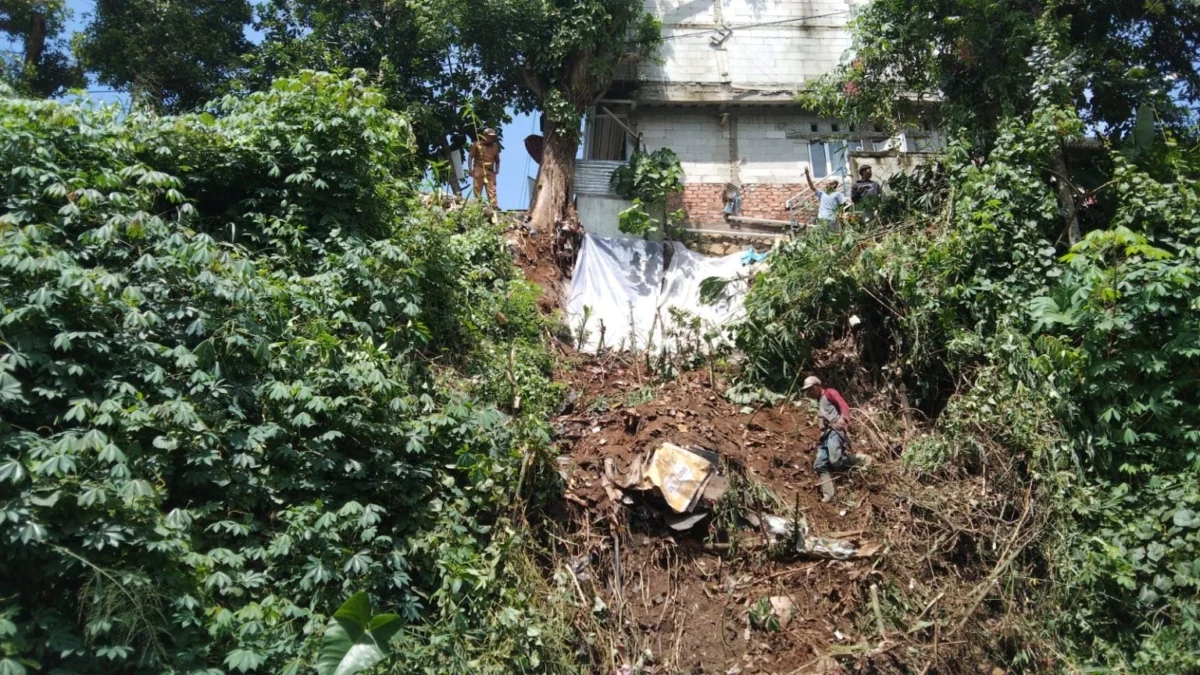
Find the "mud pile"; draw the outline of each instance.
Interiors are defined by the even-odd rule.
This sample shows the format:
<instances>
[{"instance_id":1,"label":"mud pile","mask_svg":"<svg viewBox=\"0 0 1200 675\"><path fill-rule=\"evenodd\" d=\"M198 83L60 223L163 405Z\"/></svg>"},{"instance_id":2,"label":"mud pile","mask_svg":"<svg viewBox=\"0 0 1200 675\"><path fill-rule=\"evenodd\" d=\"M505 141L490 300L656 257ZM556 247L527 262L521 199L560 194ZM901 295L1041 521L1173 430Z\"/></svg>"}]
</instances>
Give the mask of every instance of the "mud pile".
<instances>
[{"instance_id":1,"label":"mud pile","mask_svg":"<svg viewBox=\"0 0 1200 675\"><path fill-rule=\"evenodd\" d=\"M565 483L563 504L545 523L548 578L566 576L574 593L581 643L600 673L930 673L991 672L977 635L988 630L990 640L1003 640L1008 630L1003 606L979 606L996 578L975 552L982 546L995 547L1000 530L994 515L1005 499L982 476L923 482L900 466L898 454L910 429L870 404L869 395L837 380L855 367L846 344L817 360L836 364L817 371L845 395L854 409L853 451L873 456L872 467L837 476L839 494L832 503L821 503L812 465L819 436L814 406L806 400L759 408L735 405L725 398L729 375L707 369L664 379L646 371L646 361L626 355L583 356L561 342L558 379L570 386L570 403L554 421L558 467ZM628 498L605 482L606 461L622 470L666 442L715 451L730 487L709 517L683 533L669 528L662 500ZM769 541L757 517L768 513L805 522L811 536L846 539L869 553L849 560L814 559ZM552 260L550 235L514 228L514 251L529 277L544 288L543 308L549 313L561 308L564 282Z\"/></svg>"}]
</instances>

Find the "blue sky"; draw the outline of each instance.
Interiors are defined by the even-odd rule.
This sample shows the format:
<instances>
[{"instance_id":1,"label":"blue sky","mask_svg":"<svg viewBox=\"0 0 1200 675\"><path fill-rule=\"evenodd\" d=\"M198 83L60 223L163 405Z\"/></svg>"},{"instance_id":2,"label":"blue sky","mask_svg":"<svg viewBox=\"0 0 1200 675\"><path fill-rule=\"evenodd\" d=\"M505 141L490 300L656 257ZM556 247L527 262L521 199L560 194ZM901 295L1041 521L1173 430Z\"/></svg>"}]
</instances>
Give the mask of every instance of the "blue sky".
<instances>
[{"instance_id":1,"label":"blue sky","mask_svg":"<svg viewBox=\"0 0 1200 675\"><path fill-rule=\"evenodd\" d=\"M498 188L501 208L515 210L528 208L530 196L526 176L536 176L537 167L524 148L524 139L529 135L537 132L536 116L520 115L514 113L512 121L501 128L502 143L501 170L498 179ZM68 0L67 4L73 14L68 25L68 32L83 30L88 21L88 15L94 10L94 0ZM93 83L89 88L89 94L93 99L103 102L127 103L128 97L123 93L110 91L108 86ZM246 36L253 42L261 41L261 34L248 27ZM19 50L22 46L11 41L0 48L12 50Z\"/></svg>"}]
</instances>

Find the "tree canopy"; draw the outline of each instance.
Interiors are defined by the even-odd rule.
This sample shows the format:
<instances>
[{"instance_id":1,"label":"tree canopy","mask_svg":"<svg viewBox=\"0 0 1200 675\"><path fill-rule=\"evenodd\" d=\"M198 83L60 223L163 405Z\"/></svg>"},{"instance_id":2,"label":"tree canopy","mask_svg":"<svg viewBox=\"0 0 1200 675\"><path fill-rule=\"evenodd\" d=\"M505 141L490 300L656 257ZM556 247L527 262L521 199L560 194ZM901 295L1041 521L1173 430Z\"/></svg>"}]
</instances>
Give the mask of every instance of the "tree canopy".
<instances>
[{"instance_id":1,"label":"tree canopy","mask_svg":"<svg viewBox=\"0 0 1200 675\"><path fill-rule=\"evenodd\" d=\"M1038 23L1051 22L1069 47L1076 75L1071 92L1083 123L1117 139L1130 129L1140 104L1151 104L1165 123L1185 126L1194 109L1180 102L1200 100L1200 14L1191 0L1168 0L1146 3L1119 0L1089 1L1077 0L981 2L977 0L875 0L861 8L853 23L855 42L852 60L825 83L837 85L822 92L827 101L839 96L847 106L839 112L878 119L897 119L897 107L916 94L939 97L947 124L986 144L993 140L1003 118L1030 113L1035 103L1035 83L1041 74L1028 59L1039 42Z\"/></svg>"},{"instance_id":2,"label":"tree canopy","mask_svg":"<svg viewBox=\"0 0 1200 675\"><path fill-rule=\"evenodd\" d=\"M175 111L192 109L228 91L231 81L245 65L244 59L253 47L243 34L253 15L250 0L187 0L183 2L164 0L96 0L94 19L77 40L76 49L84 66L105 84L131 91L134 95L164 110Z\"/></svg>"},{"instance_id":3,"label":"tree canopy","mask_svg":"<svg viewBox=\"0 0 1200 675\"><path fill-rule=\"evenodd\" d=\"M332 70L365 69L393 109L404 112L412 122L421 155L431 158L440 157L446 149L465 147L478 125L497 125L504 120L509 91L497 91L470 52L456 47L456 27L436 6L417 2L341 2L334 0L272 0L259 8L259 27L265 31L265 40L255 55L252 82L258 84L303 68Z\"/></svg>"},{"instance_id":4,"label":"tree canopy","mask_svg":"<svg viewBox=\"0 0 1200 675\"><path fill-rule=\"evenodd\" d=\"M537 194L532 208L533 221L540 227L548 227L566 212L583 115L608 89L621 66L656 55L661 38L659 23L638 0L427 0L452 19L459 32L462 47L477 57L480 70L495 80L498 90L514 92L513 104L520 110L540 110L544 117L546 141Z\"/></svg>"},{"instance_id":5,"label":"tree canopy","mask_svg":"<svg viewBox=\"0 0 1200 675\"><path fill-rule=\"evenodd\" d=\"M46 97L55 95L67 88L83 86L85 82L82 71L74 61L64 31L70 12L64 0L0 0L0 35L19 45L21 49L10 52L0 52L0 81L8 81L20 92Z\"/></svg>"}]
</instances>

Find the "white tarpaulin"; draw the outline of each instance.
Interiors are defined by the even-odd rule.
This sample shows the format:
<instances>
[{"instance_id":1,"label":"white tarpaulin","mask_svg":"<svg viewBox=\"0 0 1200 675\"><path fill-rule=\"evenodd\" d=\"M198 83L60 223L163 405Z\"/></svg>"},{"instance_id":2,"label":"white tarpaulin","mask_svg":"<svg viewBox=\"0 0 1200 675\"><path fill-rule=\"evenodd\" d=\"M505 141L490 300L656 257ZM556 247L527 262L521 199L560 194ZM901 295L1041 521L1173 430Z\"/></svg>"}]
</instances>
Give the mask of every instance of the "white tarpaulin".
<instances>
[{"instance_id":1,"label":"white tarpaulin","mask_svg":"<svg viewBox=\"0 0 1200 675\"><path fill-rule=\"evenodd\" d=\"M590 353L599 351L602 340L604 349L639 351L650 345L657 349L672 349L670 337L676 325L669 308L682 310L701 319L703 332L721 327L738 317L748 286L748 272L742 261L743 254L714 258L695 253L677 242L671 242L670 269L663 271L664 243L628 238L613 238L586 234L574 271L567 309L569 325L577 340L582 333L581 350ZM710 276L731 281L715 304L707 305L700 300L700 284Z\"/></svg>"},{"instance_id":2,"label":"white tarpaulin","mask_svg":"<svg viewBox=\"0 0 1200 675\"><path fill-rule=\"evenodd\" d=\"M668 349L673 349L670 338L679 328L670 309L683 310L700 318L702 332L726 326L741 316L745 296L748 291L748 267L743 264L743 252L721 257L709 257L693 251L678 242L671 242L673 252L665 277L664 290L658 301L659 314L663 332L656 335L656 340ZM726 285L722 294L711 305L701 301L701 283L709 277L733 281Z\"/></svg>"}]
</instances>

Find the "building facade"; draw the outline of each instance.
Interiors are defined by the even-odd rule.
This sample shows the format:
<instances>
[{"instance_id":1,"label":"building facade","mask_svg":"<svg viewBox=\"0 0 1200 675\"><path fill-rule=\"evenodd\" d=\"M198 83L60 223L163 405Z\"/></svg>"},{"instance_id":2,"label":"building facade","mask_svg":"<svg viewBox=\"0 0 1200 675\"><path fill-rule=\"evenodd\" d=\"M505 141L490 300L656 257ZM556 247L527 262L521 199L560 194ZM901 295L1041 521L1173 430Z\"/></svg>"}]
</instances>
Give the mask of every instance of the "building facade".
<instances>
[{"instance_id":1,"label":"building facade","mask_svg":"<svg viewBox=\"0 0 1200 675\"><path fill-rule=\"evenodd\" d=\"M677 205L687 212L689 228L713 231L771 231L793 216L784 206L789 198L800 196L800 204L813 205L803 173L807 166L817 181L840 180L844 188L860 163L873 164L880 179L938 149L940 140L931 123L918 123L896 136L881 127L857 128L839 120L818 117L798 104L796 93L805 83L833 70L853 46L846 26L858 4L855 0L646 0L646 8L662 21L661 59L625 69L586 124L583 155L576 172L577 204L586 229L603 233L615 232L616 214L629 205L612 194L607 177L638 148L649 151L668 147L679 156L685 175L685 189ZM737 193L741 212L728 217L724 195ZM812 218L804 210L799 219Z\"/></svg>"}]
</instances>

